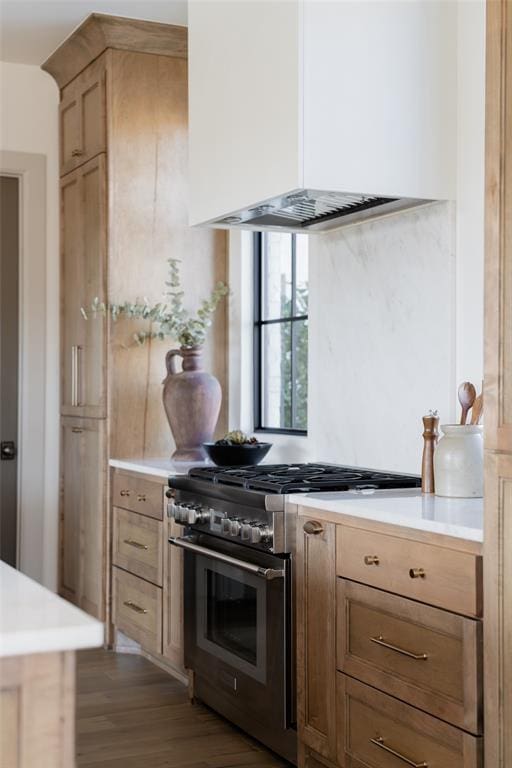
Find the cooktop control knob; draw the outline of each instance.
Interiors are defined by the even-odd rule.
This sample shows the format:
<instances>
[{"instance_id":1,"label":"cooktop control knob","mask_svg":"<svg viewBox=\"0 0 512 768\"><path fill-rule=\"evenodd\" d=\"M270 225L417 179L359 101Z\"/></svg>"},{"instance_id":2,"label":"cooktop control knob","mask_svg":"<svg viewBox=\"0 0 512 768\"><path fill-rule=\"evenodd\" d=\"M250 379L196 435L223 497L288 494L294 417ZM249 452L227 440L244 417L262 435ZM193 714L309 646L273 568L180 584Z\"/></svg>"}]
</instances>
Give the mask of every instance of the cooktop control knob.
<instances>
[{"instance_id":1,"label":"cooktop control knob","mask_svg":"<svg viewBox=\"0 0 512 768\"><path fill-rule=\"evenodd\" d=\"M228 535L230 534L231 528L231 519L227 517L224 517L222 521L222 533Z\"/></svg>"},{"instance_id":2,"label":"cooktop control knob","mask_svg":"<svg viewBox=\"0 0 512 768\"><path fill-rule=\"evenodd\" d=\"M237 518L232 518L230 521L230 534L233 538L239 535L241 531L242 525L239 519Z\"/></svg>"},{"instance_id":3,"label":"cooktop control knob","mask_svg":"<svg viewBox=\"0 0 512 768\"><path fill-rule=\"evenodd\" d=\"M257 526L257 521L253 521L247 522L247 521L242 524L241 529L241 539L245 541L251 541L252 537L252 532L254 527Z\"/></svg>"},{"instance_id":4,"label":"cooktop control knob","mask_svg":"<svg viewBox=\"0 0 512 768\"><path fill-rule=\"evenodd\" d=\"M189 505L187 521L189 525L192 525L209 521L210 514L208 510L204 510L201 505L192 504Z\"/></svg>"},{"instance_id":5,"label":"cooktop control knob","mask_svg":"<svg viewBox=\"0 0 512 768\"><path fill-rule=\"evenodd\" d=\"M184 524L188 521L188 510L187 505L179 503L180 504L174 504L174 508L172 514L172 515L177 523Z\"/></svg>"},{"instance_id":6,"label":"cooktop control knob","mask_svg":"<svg viewBox=\"0 0 512 768\"><path fill-rule=\"evenodd\" d=\"M251 533L251 543L255 544L271 542L272 538L272 531L268 525L260 525L252 526Z\"/></svg>"}]
</instances>

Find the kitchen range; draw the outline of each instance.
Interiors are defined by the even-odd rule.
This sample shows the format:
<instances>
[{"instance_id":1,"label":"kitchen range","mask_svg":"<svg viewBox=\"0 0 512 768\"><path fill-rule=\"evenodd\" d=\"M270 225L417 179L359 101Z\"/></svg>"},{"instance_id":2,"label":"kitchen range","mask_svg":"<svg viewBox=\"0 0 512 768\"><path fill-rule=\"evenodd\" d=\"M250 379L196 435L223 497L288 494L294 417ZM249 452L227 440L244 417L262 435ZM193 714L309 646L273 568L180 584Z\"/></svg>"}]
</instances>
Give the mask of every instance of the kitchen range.
<instances>
[{"instance_id":1,"label":"kitchen range","mask_svg":"<svg viewBox=\"0 0 512 768\"><path fill-rule=\"evenodd\" d=\"M295 578L293 566L295 553L296 508L286 503L289 494L325 491L350 491L364 496L378 489L420 487L421 479L416 476L325 464L282 464L231 468L209 467L192 468L187 475L169 477L168 515L184 527L183 536L170 538L170 544L184 550L184 625L185 666L193 672L194 695L288 760L296 763L295 620Z\"/></svg>"}]
</instances>

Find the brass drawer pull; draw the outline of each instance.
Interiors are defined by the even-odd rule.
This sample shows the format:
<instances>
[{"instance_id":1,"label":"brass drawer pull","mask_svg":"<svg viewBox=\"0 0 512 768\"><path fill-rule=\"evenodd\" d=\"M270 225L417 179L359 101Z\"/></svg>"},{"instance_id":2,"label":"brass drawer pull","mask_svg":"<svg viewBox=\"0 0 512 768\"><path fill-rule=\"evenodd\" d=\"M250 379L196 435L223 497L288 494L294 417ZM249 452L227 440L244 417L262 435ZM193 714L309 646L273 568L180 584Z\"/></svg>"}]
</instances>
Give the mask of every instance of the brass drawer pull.
<instances>
[{"instance_id":1,"label":"brass drawer pull","mask_svg":"<svg viewBox=\"0 0 512 768\"><path fill-rule=\"evenodd\" d=\"M120 496L123 497L129 497L130 495L130 491L126 489L124 489L120 491Z\"/></svg>"},{"instance_id":2,"label":"brass drawer pull","mask_svg":"<svg viewBox=\"0 0 512 768\"><path fill-rule=\"evenodd\" d=\"M83 433L83 429L81 428L76 427L72 427L71 431L75 434L79 434Z\"/></svg>"},{"instance_id":3,"label":"brass drawer pull","mask_svg":"<svg viewBox=\"0 0 512 768\"><path fill-rule=\"evenodd\" d=\"M138 494L137 497L137 501L141 502L145 502L146 500L146 495L144 494Z\"/></svg>"},{"instance_id":4,"label":"brass drawer pull","mask_svg":"<svg viewBox=\"0 0 512 768\"><path fill-rule=\"evenodd\" d=\"M323 532L323 526L320 522L314 521L308 521L304 524L303 529L306 534L317 535Z\"/></svg>"},{"instance_id":5,"label":"brass drawer pull","mask_svg":"<svg viewBox=\"0 0 512 768\"><path fill-rule=\"evenodd\" d=\"M131 539L125 539L124 538L123 543L127 544L135 548L142 550L148 550L148 546L146 545Z\"/></svg>"},{"instance_id":6,"label":"brass drawer pull","mask_svg":"<svg viewBox=\"0 0 512 768\"><path fill-rule=\"evenodd\" d=\"M83 150L79 149L73 149L71 152L71 156L74 157L78 157L83 155Z\"/></svg>"},{"instance_id":7,"label":"brass drawer pull","mask_svg":"<svg viewBox=\"0 0 512 768\"><path fill-rule=\"evenodd\" d=\"M425 578L426 576L425 570L422 568L412 568L409 570L409 574L410 578Z\"/></svg>"},{"instance_id":8,"label":"brass drawer pull","mask_svg":"<svg viewBox=\"0 0 512 768\"><path fill-rule=\"evenodd\" d=\"M416 654L389 643L385 641L382 635L377 636L379 637L371 637L370 641L378 645L413 659L418 660L427 660L428 658L427 654L424 653Z\"/></svg>"},{"instance_id":9,"label":"brass drawer pull","mask_svg":"<svg viewBox=\"0 0 512 768\"><path fill-rule=\"evenodd\" d=\"M135 612L139 614L147 614L147 610L141 607L135 603L131 601L124 601L124 605L129 608Z\"/></svg>"},{"instance_id":10,"label":"brass drawer pull","mask_svg":"<svg viewBox=\"0 0 512 768\"><path fill-rule=\"evenodd\" d=\"M423 761L418 763L408 758L397 751L391 748L384 743L384 739L382 737L370 738L371 743L397 758L405 763L412 768L428 768L427 762Z\"/></svg>"},{"instance_id":11,"label":"brass drawer pull","mask_svg":"<svg viewBox=\"0 0 512 768\"><path fill-rule=\"evenodd\" d=\"M374 565L378 566L380 563L379 557L375 555L365 555L364 557L364 561L365 565Z\"/></svg>"}]
</instances>

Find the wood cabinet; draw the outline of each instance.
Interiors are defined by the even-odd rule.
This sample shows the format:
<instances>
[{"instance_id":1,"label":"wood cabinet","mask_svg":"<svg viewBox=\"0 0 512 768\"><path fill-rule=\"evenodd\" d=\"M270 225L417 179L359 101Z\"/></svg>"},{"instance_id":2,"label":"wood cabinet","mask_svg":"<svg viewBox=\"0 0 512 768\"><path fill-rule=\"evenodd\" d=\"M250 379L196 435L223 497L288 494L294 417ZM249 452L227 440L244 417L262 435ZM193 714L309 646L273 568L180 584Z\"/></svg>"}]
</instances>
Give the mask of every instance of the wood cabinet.
<instances>
[{"instance_id":1,"label":"wood cabinet","mask_svg":"<svg viewBox=\"0 0 512 768\"><path fill-rule=\"evenodd\" d=\"M420 711L354 679L337 673L338 764L344 768L387 768L403 765L425 768L437 766L444 768L482 768L482 740Z\"/></svg>"},{"instance_id":2,"label":"wood cabinet","mask_svg":"<svg viewBox=\"0 0 512 768\"><path fill-rule=\"evenodd\" d=\"M482 625L480 621L466 618L344 579L337 578L337 669L368 684L470 732L477 734L482 732Z\"/></svg>"},{"instance_id":3,"label":"wood cabinet","mask_svg":"<svg viewBox=\"0 0 512 768\"><path fill-rule=\"evenodd\" d=\"M162 522L136 513L113 507L113 564L130 572L158 586L162 587L163 538Z\"/></svg>"},{"instance_id":4,"label":"wood cabinet","mask_svg":"<svg viewBox=\"0 0 512 768\"><path fill-rule=\"evenodd\" d=\"M339 516L299 506L296 560L297 586L297 701L300 768L386 768L400 764L482 768L483 709L481 591L482 587L481 546L477 543L376 522Z\"/></svg>"},{"instance_id":5,"label":"wood cabinet","mask_svg":"<svg viewBox=\"0 0 512 768\"><path fill-rule=\"evenodd\" d=\"M300 519L297 534L297 668L298 719L299 737L305 745L332 762L336 761L335 675L335 619L336 615L335 576L335 525L305 517Z\"/></svg>"},{"instance_id":6,"label":"wood cabinet","mask_svg":"<svg viewBox=\"0 0 512 768\"><path fill-rule=\"evenodd\" d=\"M110 495L107 456L139 457L171 455L172 440L162 406L161 387L168 342L155 340L140 348L132 337L140 327L125 319L115 323L100 314L85 319L80 311L94 301L119 302L145 297L158 302L164 293L170 254L184 260L196 280L200 271L200 289L210 290L216 281L227 278L226 234L190 230L187 218L187 139L187 28L94 14L87 18L41 66L55 78L60 89L61 347L61 412L65 447L62 453L62 476L60 593L109 622L111 551L108 499ZM90 541L79 528L80 502L86 483L97 504L91 516L96 525L93 551L89 552ZM226 380L225 325L221 317L212 331L212 344L222 349L222 354L211 354L209 364L221 382ZM85 440L95 433L102 458L95 478L77 458L76 435L83 434L82 451L93 451ZM85 599L80 579L89 573L89 559L96 564L96 580L104 585L103 599ZM155 499L141 490L132 507L119 503L119 507L151 516L151 509L161 516L161 494ZM80 419L81 433L73 433L67 418ZM202 268L195 270L194 258Z\"/></svg>"},{"instance_id":7,"label":"wood cabinet","mask_svg":"<svg viewBox=\"0 0 512 768\"><path fill-rule=\"evenodd\" d=\"M449 546L438 546L409 539L405 546L404 539L391 535L353 528L347 525L340 525L337 529L337 575L358 581L458 613L471 616L482 616L481 581L481 557Z\"/></svg>"},{"instance_id":8,"label":"wood cabinet","mask_svg":"<svg viewBox=\"0 0 512 768\"><path fill-rule=\"evenodd\" d=\"M99 155L61 179L61 293L62 297L61 372L61 414L98 418L106 416L107 402L106 374L107 332L107 320L101 315L87 322L84 318L80 309L87 309L95 297L104 302L107 294L106 277L107 202L106 193L106 171L104 155Z\"/></svg>"},{"instance_id":9,"label":"wood cabinet","mask_svg":"<svg viewBox=\"0 0 512 768\"><path fill-rule=\"evenodd\" d=\"M183 552L167 543L170 535L180 535L182 529L167 515L166 485L161 477L147 476L125 470L115 469L112 474L112 503L113 559L112 577L113 587L113 606L112 619L115 630L119 630L140 644L142 650L157 658L161 664L181 677L185 676L183 653Z\"/></svg>"},{"instance_id":10,"label":"wood cabinet","mask_svg":"<svg viewBox=\"0 0 512 768\"><path fill-rule=\"evenodd\" d=\"M139 474L121 470L117 470L114 474L112 493L113 504L136 513L162 520L163 514L162 508L164 491L162 482L148 479Z\"/></svg>"},{"instance_id":11,"label":"wood cabinet","mask_svg":"<svg viewBox=\"0 0 512 768\"><path fill-rule=\"evenodd\" d=\"M60 175L66 174L106 149L106 122L105 109L106 105L105 82L106 77L105 53L93 62L67 86L63 88L59 112L60 120Z\"/></svg>"},{"instance_id":12,"label":"wood cabinet","mask_svg":"<svg viewBox=\"0 0 512 768\"><path fill-rule=\"evenodd\" d=\"M510 224L512 213L512 181L510 160L512 153L512 115L510 97L512 85L512 14L509 0L495 0L486 3L486 133L485 330L484 392L485 410L485 482L484 563L485 602L484 647L485 701L485 763L488 768L508 768L512 763L512 599L512 302L512 241L510 235Z\"/></svg>"},{"instance_id":13,"label":"wood cabinet","mask_svg":"<svg viewBox=\"0 0 512 768\"><path fill-rule=\"evenodd\" d=\"M130 637L140 643L143 649L155 654L161 654L162 646L162 589L115 566L112 575L113 588L112 592L113 612L113 622L116 628L122 631Z\"/></svg>"},{"instance_id":14,"label":"wood cabinet","mask_svg":"<svg viewBox=\"0 0 512 768\"><path fill-rule=\"evenodd\" d=\"M62 472L60 514L60 554L59 581L61 594L95 617L102 619L104 615L106 586L105 559L105 502L106 443L105 424L103 420L66 418L61 419L61 462Z\"/></svg>"},{"instance_id":15,"label":"wood cabinet","mask_svg":"<svg viewBox=\"0 0 512 768\"><path fill-rule=\"evenodd\" d=\"M163 615L163 655L174 668L184 672L183 581L183 551L169 544L168 539L172 536L176 537L182 535L182 529L171 517L166 516L164 523L166 532L164 539L164 592Z\"/></svg>"},{"instance_id":16,"label":"wood cabinet","mask_svg":"<svg viewBox=\"0 0 512 768\"><path fill-rule=\"evenodd\" d=\"M0 660L0 765L5 768L73 768L75 764L75 652L67 651L5 657Z\"/></svg>"}]
</instances>

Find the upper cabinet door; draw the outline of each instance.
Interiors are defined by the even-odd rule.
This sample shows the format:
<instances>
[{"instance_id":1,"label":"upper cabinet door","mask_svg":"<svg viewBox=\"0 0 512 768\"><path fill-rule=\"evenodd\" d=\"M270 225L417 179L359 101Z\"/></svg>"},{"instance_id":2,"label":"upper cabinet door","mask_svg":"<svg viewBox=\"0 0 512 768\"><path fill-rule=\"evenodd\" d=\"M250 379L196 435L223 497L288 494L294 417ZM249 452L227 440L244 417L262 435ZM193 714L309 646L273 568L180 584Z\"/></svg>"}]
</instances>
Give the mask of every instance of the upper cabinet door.
<instances>
[{"instance_id":1,"label":"upper cabinet door","mask_svg":"<svg viewBox=\"0 0 512 768\"><path fill-rule=\"evenodd\" d=\"M87 310L95 298L106 302L107 291L106 276L106 219L107 215L105 155L101 154L61 179L61 304L62 308L61 391L61 414L68 415L94 417L106 416L106 336L107 320L102 316L84 318L81 309Z\"/></svg>"},{"instance_id":2,"label":"upper cabinet door","mask_svg":"<svg viewBox=\"0 0 512 768\"><path fill-rule=\"evenodd\" d=\"M106 78L104 57L102 55L98 60L89 66L86 71L73 80L70 84L63 89L60 107L60 157L61 175L66 174L106 150L105 89Z\"/></svg>"}]
</instances>

